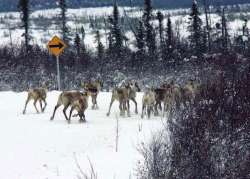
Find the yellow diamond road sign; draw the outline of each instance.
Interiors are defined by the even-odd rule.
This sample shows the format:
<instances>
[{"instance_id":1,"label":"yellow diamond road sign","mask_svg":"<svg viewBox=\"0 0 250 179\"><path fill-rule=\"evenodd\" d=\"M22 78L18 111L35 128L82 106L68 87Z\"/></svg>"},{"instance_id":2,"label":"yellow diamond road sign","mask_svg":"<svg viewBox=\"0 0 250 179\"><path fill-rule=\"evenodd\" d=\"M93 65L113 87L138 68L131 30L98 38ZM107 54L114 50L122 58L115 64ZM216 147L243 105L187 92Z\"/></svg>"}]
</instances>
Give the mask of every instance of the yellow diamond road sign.
<instances>
[{"instance_id":1,"label":"yellow diamond road sign","mask_svg":"<svg viewBox=\"0 0 250 179\"><path fill-rule=\"evenodd\" d=\"M59 56L67 46L66 45L59 37L55 36L54 36L51 41L50 40L47 46L50 52L51 53L56 56Z\"/></svg>"}]
</instances>

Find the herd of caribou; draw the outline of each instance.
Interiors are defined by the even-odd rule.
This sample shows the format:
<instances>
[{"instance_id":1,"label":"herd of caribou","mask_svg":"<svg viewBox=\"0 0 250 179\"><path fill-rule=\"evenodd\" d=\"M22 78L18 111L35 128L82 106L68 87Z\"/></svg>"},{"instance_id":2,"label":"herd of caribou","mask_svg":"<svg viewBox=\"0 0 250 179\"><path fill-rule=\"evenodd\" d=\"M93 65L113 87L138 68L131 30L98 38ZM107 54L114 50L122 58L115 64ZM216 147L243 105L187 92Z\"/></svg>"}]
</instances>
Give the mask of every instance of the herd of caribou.
<instances>
[{"instance_id":1,"label":"herd of caribou","mask_svg":"<svg viewBox=\"0 0 250 179\"><path fill-rule=\"evenodd\" d=\"M159 110L163 112L163 113L169 111L174 107L179 108L181 104L186 105L194 100L197 91L199 86L193 80L189 80L186 85L180 86L176 84L172 81L169 83L164 83L158 88L146 88L142 100L142 108L141 117L142 119L146 113L149 119L152 114L159 115ZM80 118L80 122L86 122L84 111L88 108L88 98L91 97L92 101L92 109L98 109L97 97L103 85L100 80L85 82L81 85L84 91L65 91L60 94L56 105L54 109L52 117L49 119L53 120L57 109L61 106L64 105L63 113L69 124L74 110L78 113L72 116L74 117L79 116ZM137 82L129 81L130 82L125 82L118 87L115 87L112 91L112 95L111 100L108 111L107 116L109 116L113 102L117 100L119 103L120 115L124 117L127 112L127 116L130 117L130 100L134 101L135 107L135 113L138 114L137 104L136 97L136 93L141 91L141 90ZM47 93L47 88L45 84L42 88L32 89L28 91L28 95L23 112L25 115L27 105L30 100L34 99L34 106L38 114L39 112L35 104L39 101L42 113L43 113L47 105L46 99ZM70 112L68 117L66 112L70 106ZM164 107L162 109L162 103Z\"/></svg>"}]
</instances>

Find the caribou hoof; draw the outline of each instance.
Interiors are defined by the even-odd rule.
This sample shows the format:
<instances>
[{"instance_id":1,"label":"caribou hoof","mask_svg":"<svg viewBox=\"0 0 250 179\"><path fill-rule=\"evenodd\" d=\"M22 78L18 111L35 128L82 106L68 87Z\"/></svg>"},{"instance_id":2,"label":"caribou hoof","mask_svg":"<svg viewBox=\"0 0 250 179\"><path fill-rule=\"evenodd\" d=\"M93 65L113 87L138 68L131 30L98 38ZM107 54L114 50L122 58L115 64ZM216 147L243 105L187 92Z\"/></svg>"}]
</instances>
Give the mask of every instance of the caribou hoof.
<instances>
[{"instance_id":1,"label":"caribou hoof","mask_svg":"<svg viewBox=\"0 0 250 179\"><path fill-rule=\"evenodd\" d=\"M86 121L85 117L80 117L79 122L80 123L85 123Z\"/></svg>"}]
</instances>

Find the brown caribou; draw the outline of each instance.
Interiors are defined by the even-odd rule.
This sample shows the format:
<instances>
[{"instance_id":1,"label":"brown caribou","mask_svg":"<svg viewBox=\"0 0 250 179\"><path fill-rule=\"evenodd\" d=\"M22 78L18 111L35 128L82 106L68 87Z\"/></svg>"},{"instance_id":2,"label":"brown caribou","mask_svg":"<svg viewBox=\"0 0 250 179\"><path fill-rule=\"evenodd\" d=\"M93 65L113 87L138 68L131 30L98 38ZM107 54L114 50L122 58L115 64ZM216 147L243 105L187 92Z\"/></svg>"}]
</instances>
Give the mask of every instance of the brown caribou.
<instances>
[{"instance_id":1,"label":"brown caribou","mask_svg":"<svg viewBox=\"0 0 250 179\"><path fill-rule=\"evenodd\" d=\"M193 103L195 98L198 91L199 85L194 82L194 80L188 80L187 84L181 89L182 95L183 104L186 106L188 102L189 104Z\"/></svg>"},{"instance_id":2,"label":"brown caribou","mask_svg":"<svg viewBox=\"0 0 250 179\"><path fill-rule=\"evenodd\" d=\"M115 100L117 100L119 101L120 115L125 115L125 111L127 111L128 116L130 116L130 105L129 100L131 100L134 102L135 106L135 113L138 114L138 109L136 99L136 93L140 91L139 84L138 86L137 82L127 82L129 83L124 83L119 87L115 87L115 89L113 89L112 94L111 100L108 113L107 112L107 116L109 116L112 105Z\"/></svg>"},{"instance_id":3,"label":"brown caribou","mask_svg":"<svg viewBox=\"0 0 250 179\"><path fill-rule=\"evenodd\" d=\"M92 109L98 109L97 98L98 95L101 90L101 89L103 85L103 83L99 80L94 81L85 82L82 84L82 88L91 96L92 102Z\"/></svg>"},{"instance_id":4,"label":"brown caribou","mask_svg":"<svg viewBox=\"0 0 250 179\"><path fill-rule=\"evenodd\" d=\"M110 114L110 113L112 105L113 104L115 100L119 101L119 103L120 115L123 116L125 115L125 111L127 111L127 115L130 116L129 105L129 96L130 88L126 87L123 87L119 88L117 87L113 89L112 92L111 103L110 101L109 109L107 115L108 117Z\"/></svg>"},{"instance_id":5,"label":"brown caribou","mask_svg":"<svg viewBox=\"0 0 250 179\"><path fill-rule=\"evenodd\" d=\"M59 97L58 100L57 104L54 109L53 116L52 114L51 120L53 120L55 115L56 110L62 105L64 106L63 113L68 123L70 123L71 117L73 110L75 110L79 113L77 114L80 118L80 122L86 122L85 115L84 113L88 106L88 96L86 93L82 93L78 91L70 91L66 92L62 92ZM68 108L71 106L69 117L67 117L66 112Z\"/></svg>"},{"instance_id":6,"label":"brown caribou","mask_svg":"<svg viewBox=\"0 0 250 179\"><path fill-rule=\"evenodd\" d=\"M155 98L155 93L153 89L147 89L147 90L144 94L142 100L142 111L141 118L144 118L144 114L146 111L148 118L150 118L151 114L151 112L155 111L154 110L154 106L156 101Z\"/></svg>"},{"instance_id":7,"label":"brown caribou","mask_svg":"<svg viewBox=\"0 0 250 179\"><path fill-rule=\"evenodd\" d=\"M31 100L34 100L33 104L35 108L37 113L39 113L39 109L38 111L36 104L38 100L39 101L41 110L41 112L45 112L44 111L47 105L46 99L47 95L47 91L48 91L46 86L45 85L41 88L30 89L28 92L28 96L26 100L25 105L23 112L24 115L26 113L26 109L28 104ZM42 102L44 102L44 106L42 106Z\"/></svg>"}]
</instances>

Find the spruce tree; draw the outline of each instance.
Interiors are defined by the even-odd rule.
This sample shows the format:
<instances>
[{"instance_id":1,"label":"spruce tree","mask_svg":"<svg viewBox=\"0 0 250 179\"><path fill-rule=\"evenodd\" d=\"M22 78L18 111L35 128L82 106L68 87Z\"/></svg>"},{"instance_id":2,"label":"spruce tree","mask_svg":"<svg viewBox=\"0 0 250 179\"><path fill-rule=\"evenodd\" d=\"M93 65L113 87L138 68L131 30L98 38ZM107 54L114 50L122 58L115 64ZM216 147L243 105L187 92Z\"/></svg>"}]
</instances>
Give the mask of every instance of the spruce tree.
<instances>
[{"instance_id":1,"label":"spruce tree","mask_svg":"<svg viewBox=\"0 0 250 179\"><path fill-rule=\"evenodd\" d=\"M77 54L77 57L80 57L81 49L81 41L80 37L78 33L76 33L75 40L74 41Z\"/></svg>"},{"instance_id":2,"label":"spruce tree","mask_svg":"<svg viewBox=\"0 0 250 179\"><path fill-rule=\"evenodd\" d=\"M122 37L119 21L119 12L118 7L116 2L116 0L114 4L113 15L113 33L115 41L115 50L117 54L120 54L121 52L123 42L122 41Z\"/></svg>"},{"instance_id":3,"label":"spruce tree","mask_svg":"<svg viewBox=\"0 0 250 179\"><path fill-rule=\"evenodd\" d=\"M86 36L85 31L85 30L83 26L81 28L81 37L83 41L84 44L85 34Z\"/></svg>"},{"instance_id":4,"label":"spruce tree","mask_svg":"<svg viewBox=\"0 0 250 179\"><path fill-rule=\"evenodd\" d=\"M167 22L166 37L166 51L167 55L166 53L165 58L170 58L172 57L173 47L173 32L171 19L169 14Z\"/></svg>"},{"instance_id":5,"label":"spruce tree","mask_svg":"<svg viewBox=\"0 0 250 179\"><path fill-rule=\"evenodd\" d=\"M204 8L206 23L206 28L205 32L206 34L208 47L208 51L212 50L211 49L211 26L209 22L208 12L209 10L209 6L207 2L207 0L203 0Z\"/></svg>"},{"instance_id":6,"label":"spruce tree","mask_svg":"<svg viewBox=\"0 0 250 179\"><path fill-rule=\"evenodd\" d=\"M163 26L163 21L164 17L162 13L159 11L157 13L157 18L159 25L159 33L160 45L160 49L161 57L163 60L164 56L164 41Z\"/></svg>"},{"instance_id":7,"label":"spruce tree","mask_svg":"<svg viewBox=\"0 0 250 179\"><path fill-rule=\"evenodd\" d=\"M85 55L86 53L85 39L85 35L86 36L84 27L82 25L80 32L81 30L81 36L82 42L79 44L81 44L82 54Z\"/></svg>"},{"instance_id":8,"label":"spruce tree","mask_svg":"<svg viewBox=\"0 0 250 179\"><path fill-rule=\"evenodd\" d=\"M101 38L99 30L97 30L96 33L95 38L97 45L97 56L99 60L102 60L104 56L104 46L101 41Z\"/></svg>"},{"instance_id":9,"label":"spruce tree","mask_svg":"<svg viewBox=\"0 0 250 179\"><path fill-rule=\"evenodd\" d=\"M248 20L246 19L244 19L244 22L242 30L242 35L245 36L249 36L248 22Z\"/></svg>"},{"instance_id":10,"label":"spruce tree","mask_svg":"<svg viewBox=\"0 0 250 179\"><path fill-rule=\"evenodd\" d=\"M208 28L204 27L202 33L202 41L201 46L202 44L201 48L201 52L205 53L205 52L209 51L209 47L208 43L209 45L208 40L209 40L208 36L207 29Z\"/></svg>"},{"instance_id":11,"label":"spruce tree","mask_svg":"<svg viewBox=\"0 0 250 179\"><path fill-rule=\"evenodd\" d=\"M200 14L198 7L197 1L195 0L193 0L193 2L190 17L190 22L189 29L190 35L189 37L191 48L194 52L195 55L200 56L204 50L203 48L202 50L203 44L202 46L203 40L202 21L199 16Z\"/></svg>"},{"instance_id":12,"label":"spruce tree","mask_svg":"<svg viewBox=\"0 0 250 179\"><path fill-rule=\"evenodd\" d=\"M115 0L113 7L113 15L108 18L108 21L110 25L109 43L109 48L110 52L114 54L115 55L119 56L121 54L123 43L123 38L121 32L119 17L119 12L118 7L116 2Z\"/></svg>"},{"instance_id":13,"label":"spruce tree","mask_svg":"<svg viewBox=\"0 0 250 179\"><path fill-rule=\"evenodd\" d=\"M22 27L23 27L25 31L24 33L25 41L25 45L26 53L28 53L29 49L29 42L30 38L29 29L30 25L29 27L29 19L30 13L29 4L29 0L19 0L18 7L18 8L20 11L21 15Z\"/></svg>"},{"instance_id":14,"label":"spruce tree","mask_svg":"<svg viewBox=\"0 0 250 179\"><path fill-rule=\"evenodd\" d=\"M247 43L249 43L249 33L248 24L248 20L246 19L244 19L244 23L242 29L242 35L243 47L244 51L245 51L247 47Z\"/></svg>"},{"instance_id":15,"label":"spruce tree","mask_svg":"<svg viewBox=\"0 0 250 179\"><path fill-rule=\"evenodd\" d=\"M137 41L136 45L139 53L142 54L145 52L145 41L144 43L145 37L144 32L145 30L143 24L143 22L141 21L139 21L139 25L137 29L136 38L136 43Z\"/></svg>"},{"instance_id":16,"label":"spruce tree","mask_svg":"<svg viewBox=\"0 0 250 179\"><path fill-rule=\"evenodd\" d=\"M66 14L67 10L66 0L59 0L59 6L61 10L60 14L61 30L63 40L64 40L67 44L69 40L70 40L68 36L69 30L66 23L67 23L67 18Z\"/></svg>"},{"instance_id":17,"label":"spruce tree","mask_svg":"<svg viewBox=\"0 0 250 179\"><path fill-rule=\"evenodd\" d=\"M108 51L107 49L108 54L112 55L111 54L113 53L114 41L111 30L109 33L108 31ZM111 18L109 18L109 23L111 20Z\"/></svg>"},{"instance_id":18,"label":"spruce tree","mask_svg":"<svg viewBox=\"0 0 250 179\"><path fill-rule=\"evenodd\" d=\"M225 16L225 10L223 7L222 14L222 19L221 26L222 30L221 28L222 34L222 39L221 37L222 41L222 50L225 54L228 50L228 44L229 36L227 26L227 20Z\"/></svg>"},{"instance_id":19,"label":"spruce tree","mask_svg":"<svg viewBox=\"0 0 250 179\"><path fill-rule=\"evenodd\" d=\"M144 7L143 22L144 22L146 38L145 39L147 48L150 58L155 58L156 56L156 44L155 33L153 25L151 23L152 19L153 21L152 7L151 0L145 0L144 3Z\"/></svg>"},{"instance_id":20,"label":"spruce tree","mask_svg":"<svg viewBox=\"0 0 250 179\"><path fill-rule=\"evenodd\" d=\"M137 59L136 57L138 64L142 64L144 58L145 50L145 33L144 35L145 30L143 24L142 20L141 22L140 20L137 29L136 27L136 31L135 35L136 33L135 39L136 37L136 43L137 53L136 51Z\"/></svg>"}]
</instances>

